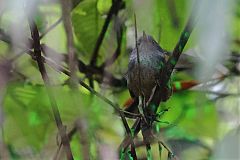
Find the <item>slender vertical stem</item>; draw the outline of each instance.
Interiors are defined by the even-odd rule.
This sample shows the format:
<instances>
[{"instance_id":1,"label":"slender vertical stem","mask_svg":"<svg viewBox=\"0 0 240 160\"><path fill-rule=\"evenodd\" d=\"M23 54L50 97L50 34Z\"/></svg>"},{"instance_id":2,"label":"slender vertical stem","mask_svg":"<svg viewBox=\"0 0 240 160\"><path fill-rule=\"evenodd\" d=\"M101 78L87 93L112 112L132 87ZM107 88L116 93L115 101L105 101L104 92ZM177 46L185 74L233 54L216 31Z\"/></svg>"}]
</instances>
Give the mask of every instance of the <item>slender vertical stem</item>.
<instances>
[{"instance_id":1,"label":"slender vertical stem","mask_svg":"<svg viewBox=\"0 0 240 160\"><path fill-rule=\"evenodd\" d=\"M138 41L137 29L136 14L134 14L134 19L135 33L135 44L137 53L137 57L138 69L138 73L139 87L139 92L141 96L142 94L142 88L140 87L142 87L141 83L142 85L141 78L141 74L140 76L141 72L140 64L140 60L138 46L137 40Z\"/></svg>"},{"instance_id":2,"label":"slender vertical stem","mask_svg":"<svg viewBox=\"0 0 240 160\"><path fill-rule=\"evenodd\" d=\"M161 143L158 143L159 151L159 160L161 160L162 154L162 148Z\"/></svg>"},{"instance_id":3,"label":"slender vertical stem","mask_svg":"<svg viewBox=\"0 0 240 160\"><path fill-rule=\"evenodd\" d=\"M33 40L33 44L34 52L38 66L40 72L43 80L46 87L47 93L48 94L55 120L57 126L61 137L62 143L65 149L67 157L68 160L73 160L73 156L71 150L69 141L68 137L66 133L66 127L63 125L56 101L53 92L51 88L50 80L47 74L46 69L44 65L43 58L41 55L41 50L40 39L38 30L37 26L32 18L32 17L29 16L28 19L31 32L31 35Z\"/></svg>"},{"instance_id":4,"label":"slender vertical stem","mask_svg":"<svg viewBox=\"0 0 240 160\"><path fill-rule=\"evenodd\" d=\"M105 21L101 31L96 42L92 56L90 61L90 65L95 66L97 59L99 50L105 36L105 34L107 30L113 15L113 14L118 12L119 8L118 8L121 1L122 0L117 0L112 2L112 5L107 15L107 17Z\"/></svg>"},{"instance_id":5,"label":"slender vertical stem","mask_svg":"<svg viewBox=\"0 0 240 160\"><path fill-rule=\"evenodd\" d=\"M77 78L76 74L77 68L77 59L75 55L75 51L74 47L73 36L72 23L70 14L71 14L72 2L67 0L61 0L62 10L62 12L63 22L66 34L67 40L67 44L68 58L68 62L70 73L70 87L72 88L76 88L77 84Z\"/></svg>"}]
</instances>

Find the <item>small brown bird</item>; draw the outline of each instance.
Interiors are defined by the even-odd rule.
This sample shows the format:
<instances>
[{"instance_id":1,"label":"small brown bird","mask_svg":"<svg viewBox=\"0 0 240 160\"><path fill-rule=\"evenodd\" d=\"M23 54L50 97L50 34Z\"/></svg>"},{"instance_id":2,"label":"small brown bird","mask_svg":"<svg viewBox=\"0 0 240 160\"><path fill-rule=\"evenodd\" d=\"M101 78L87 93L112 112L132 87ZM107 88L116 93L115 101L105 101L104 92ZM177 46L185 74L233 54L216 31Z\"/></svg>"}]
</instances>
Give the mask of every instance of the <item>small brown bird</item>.
<instances>
[{"instance_id":1,"label":"small brown bird","mask_svg":"<svg viewBox=\"0 0 240 160\"><path fill-rule=\"evenodd\" d=\"M138 64L137 53L137 48L134 48L130 56L127 74L126 76L128 88L132 97L134 98L134 103L129 107L126 110L130 112L135 112L137 108L138 102L138 97L143 94L146 103L152 95L154 86L159 90L159 83L161 79L161 75L164 64L165 65L168 54L167 52L163 50L153 38L152 36L146 35L143 31L143 36L139 38L137 42L139 57L140 65ZM171 87L164 86L165 90L163 94L157 93L159 91L155 91L155 97L152 98L152 104L154 104L154 111L158 106L160 101L166 101L170 97L171 93ZM140 83L139 80L139 66L140 68Z\"/></svg>"}]
</instances>

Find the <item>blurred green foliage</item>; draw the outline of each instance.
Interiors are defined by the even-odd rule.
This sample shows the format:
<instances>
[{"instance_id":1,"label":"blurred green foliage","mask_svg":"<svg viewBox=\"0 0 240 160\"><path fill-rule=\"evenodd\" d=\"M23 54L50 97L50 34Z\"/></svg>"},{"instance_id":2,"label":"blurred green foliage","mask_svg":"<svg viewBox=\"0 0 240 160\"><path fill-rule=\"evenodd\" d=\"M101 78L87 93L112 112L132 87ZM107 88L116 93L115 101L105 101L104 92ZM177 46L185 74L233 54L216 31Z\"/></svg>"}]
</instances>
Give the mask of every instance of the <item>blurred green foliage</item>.
<instances>
[{"instance_id":1,"label":"blurred green foliage","mask_svg":"<svg viewBox=\"0 0 240 160\"><path fill-rule=\"evenodd\" d=\"M3 99L3 103L4 121L3 125L4 135L4 141L9 151L9 159L50 159L56 153L60 140L46 91L36 65L30 56L24 55L19 58L14 64L16 70L24 75L24 78L16 74L12 81L7 84ZM133 13L137 14L137 23L139 35L144 31L154 37L165 50L172 51L179 37L188 17L191 1L185 0L176 0L175 3L178 25L174 24L172 19L171 10L167 1L161 0L138 1L126 0L126 8L120 11L118 19L114 15L111 21L100 49L98 63L100 64L114 53L117 46L116 26L119 24L118 21L123 21L125 26L120 56L112 66L106 69L117 77L122 77L126 74L126 70L128 62L129 52L133 47L134 41ZM120 143L124 136L124 131L120 118L116 115L111 107L100 99L90 94L87 90L80 86L78 92L72 92L65 83L68 77L51 69L51 67L46 68L54 85L53 90L64 123L67 127L67 131L71 130L78 119L85 119L87 130L88 142L90 143L91 159L100 159L99 150L106 145L115 151ZM193 142L200 141L211 146L216 139L219 138L219 122L218 111L216 107L216 101L212 101L205 93L193 91L185 91L174 94L167 103L163 104L160 109L171 108L159 119L169 123L167 124L160 122L156 124L162 138L166 140L185 140ZM72 10L71 16L76 50L78 58L87 64L89 63L98 37L110 8L112 4L112 0L84 0ZM57 3L42 3L39 8L38 13L35 18L41 33L52 24L61 16L61 6ZM66 52L66 37L62 23L44 37L42 42L50 46L60 53ZM127 98L130 97L126 88L117 89L112 87L107 88L95 82L95 89L99 92L118 104L123 105ZM82 147L79 142L82 137L76 134L72 137L71 146L75 159L79 160L83 158ZM14 23L6 10L1 19L0 27L8 31L8 26ZM6 56L10 53L14 52L8 44L0 41L0 56ZM239 35L239 10L237 10L233 23L234 36ZM175 73L173 80L184 80L193 79L192 75L185 73ZM194 40L196 36L195 33L184 50L194 47ZM154 152L153 157L158 157L158 152ZM29 31L26 31L27 37L30 37ZM80 78L84 78L83 74L79 74ZM212 152L208 150L204 152L204 157L207 152ZM144 151L138 151L144 155ZM189 151L190 155L195 152ZM25 30L28 30L26 23ZM236 50L240 48L234 47ZM154 151L158 147L154 147Z\"/></svg>"}]
</instances>

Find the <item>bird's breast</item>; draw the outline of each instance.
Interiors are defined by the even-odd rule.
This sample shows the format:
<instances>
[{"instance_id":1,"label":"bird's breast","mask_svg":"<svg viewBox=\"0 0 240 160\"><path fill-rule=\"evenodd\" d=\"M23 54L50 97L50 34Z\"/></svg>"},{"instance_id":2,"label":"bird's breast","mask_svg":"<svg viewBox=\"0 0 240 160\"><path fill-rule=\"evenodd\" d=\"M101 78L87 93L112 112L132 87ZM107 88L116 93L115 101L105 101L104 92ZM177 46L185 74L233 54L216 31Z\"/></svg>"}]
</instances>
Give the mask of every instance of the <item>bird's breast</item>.
<instances>
[{"instance_id":1,"label":"bird's breast","mask_svg":"<svg viewBox=\"0 0 240 160\"><path fill-rule=\"evenodd\" d=\"M140 62L139 66L138 64L137 57L136 55L132 55L129 62L127 80L128 84L128 88L133 92L135 96L139 96L140 94L140 89L144 94L146 99L148 99L151 95L153 87L156 85L156 81L160 75L160 71L164 64L164 60L162 56L161 55L153 54L149 53L151 54L140 54L139 58ZM140 77L141 85L139 82L139 74L140 72Z\"/></svg>"}]
</instances>

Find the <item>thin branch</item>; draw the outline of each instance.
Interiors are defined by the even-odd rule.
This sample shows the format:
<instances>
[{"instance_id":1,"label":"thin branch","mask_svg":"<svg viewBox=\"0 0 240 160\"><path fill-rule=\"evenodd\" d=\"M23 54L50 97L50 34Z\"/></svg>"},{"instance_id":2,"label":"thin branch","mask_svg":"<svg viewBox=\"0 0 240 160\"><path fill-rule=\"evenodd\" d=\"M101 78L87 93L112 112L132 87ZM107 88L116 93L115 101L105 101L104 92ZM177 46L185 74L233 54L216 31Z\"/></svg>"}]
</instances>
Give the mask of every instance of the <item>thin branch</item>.
<instances>
[{"instance_id":1,"label":"thin branch","mask_svg":"<svg viewBox=\"0 0 240 160\"><path fill-rule=\"evenodd\" d=\"M124 111L121 109L120 108L117 104L115 104L108 99L104 96L99 93L85 83L81 80L80 79L78 80L80 85L81 85L88 90L88 91L101 99L114 108L115 112L120 113L120 112L122 113L129 114L127 115L137 117L138 115L133 113L129 113ZM56 64L55 62L50 60L51 59L47 59L43 57L42 58L44 61L45 62L54 69L67 75L70 76L70 72L65 68L60 65Z\"/></svg>"},{"instance_id":2,"label":"thin branch","mask_svg":"<svg viewBox=\"0 0 240 160\"><path fill-rule=\"evenodd\" d=\"M62 19L62 17L61 17L48 28L40 35L40 39L41 39L52 30L58 25L61 23Z\"/></svg>"},{"instance_id":3,"label":"thin branch","mask_svg":"<svg viewBox=\"0 0 240 160\"><path fill-rule=\"evenodd\" d=\"M160 142L158 142L159 154L159 160L162 160L162 157L161 159L162 155L162 147Z\"/></svg>"},{"instance_id":4,"label":"thin branch","mask_svg":"<svg viewBox=\"0 0 240 160\"><path fill-rule=\"evenodd\" d=\"M112 5L107 15L107 17L100 33L100 35L99 35L94 48L90 62L90 65L95 66L97 59L100 47L102 43L106 32L112 18L113 14L116 14L118 12L120 3L121 3L121 0L113 0L112 3Z\"/></svg>"},{"instance_id":5,"label":"thin branch","mask_svg":"<svg viewBox=\"0 0 240 160\"><path fill-rule=\"evenodd\" d=\"M141 118L137 118L135 122L131 128L132 133L132 137L128 135L127 135L121 143L118 149L119 151L123 150L125 152L127 148L130 144L131 142L131 138L135 139L133 138L138 134L140 130Z\"/></svg>"},{"instance_id":6,"label":"thin branch","mask_svg":"<svg viewBox=\"0 0 240 160\"><path fill-rule=\"evenodd\" d=\"M56 153L54 155L53 160L58 160L60 158L58 158L60 153L62 152L60 152L62 148L62 142L58 147Z\"/></svg>"},{"instance_id":7,"label":"thin branch","mask_svg":"<svg viewBox=\"0 0 240 160\"><path fill-rule=\"evenodd\" d=\"M99 93L94 90L94 89L90 87L85 83L81 80L79 78L79 83L83 85L83 87L90 91L90 92L104 101L111 106L116 110L116 108L121 110L118 111L121 112L122 112L131 117L138 117L139 115L137 114L126 112L120 109L120 107L112 102ZM46 57L41 56L41 58L43 62L48 64L50 67L59 72L61 72L67 75L68 76L70 76L70 72L64 67L56 63L50 59ZM33 58L34 60L36 59L34 53L30 49L26 49L26 53L32 57L35 57ZM41 45L41 49L46 56L46 49L50 49L49 47L43 44ZM94 73L96 73L98 72L91 69L87 66L86 66L87 68L86 70L82 71L83 73L91 71ZM49 53L53 53L53 55L56 53L52 52L54 50L50 50L52 51ZM82 62L81 66L82 65L84 64L85 67L85 64ZM119 82L121 83L125 83L125 81L123 82ZM11 41L7 42L10 43L11 43ZM81 62L80 59L79 61ZM20 48L22 48L21 46Z\"/></svg>"},{"instance_id":8,"label":"thin branch","mask_svg":"<svg viewBox=\"0 0 240 160\"><path fill-rule=\"evenodd\" d=\"M168 12L169 10L170 17L172 21L173 26L176 28L180 27L179 26L179 20L176 7L175 0L167 0Z\"/></svg>"},{"instance_id":9,"label":"thin branch","mask_svg":"<svg viewBox=\"0 0 240 160\"><path fill-rule=\"evenodd\" d=\"M165 127L160 129L160 132L162 132L171 128L177 126L177 125L186 115L186 113L189 108L185 106L183 106L180 113L174 121L169 124L169 125Z\"/></svg>"},{"instance_id":10,"label":"thin branch","mask_svg":"<svg viewBox=\"0 0 240 160\"><path fill-rule=\"evenodd\" d=\"M125 78L118 79L108 72L103 70L103 67L99 67L87 65L82 61L79 58L78 61L78 67L79 71L86 74L91 74L89 75L95 74L99 76L94 77L94 81L95 79L97 82L106 84L113 87L125 87L127 86ZM29 38L28 39L28 44L22 45L14 43L13 45L17 46L19 48L23 49L21 52L12 58L9 58L13 61L19 57L24 53L25 53L29 54L35 61L35 56L32 52L31 50L33 46L33 40ZM57 52L45 44L41 44L41 48L46 58L49 57L61 57L58 59L64 59L66 62L68 59L65 55L67 54L61 54ZM6 34L1 28L0 30L0 39L5 42L11 44L13 43L8 34ZM103 78L105 81L103 82ZM47 55L46 53L47 51Z\"/></svg>"},{"instance_id":11,"label":"thin branch","mask_svg":"<svg viewBox=\"0 0 240 160\"><path fill-rule=\"evenodd\" d=\"M141 83L142 85L141 78L141 74L140 76L141 72L140 64L140 60L138 46L137 40L138 42L137 29L136 14L134 14L134 20L135 34L135 44L137 55L138 74L139 88L139 92L141 96L142 94L142 86Z\"/></svg>"},{"instance_id":12,"label":"thin branch","mask_svg":"<svg viewBox=\"0 0 240 160\"><path fill-rule=\"evenodd\" d=\"M85 88L95 95L103 100L112 106L115 110L116 111L117 111L121 118L127 134L130 138L130 143L135 149L134 145L135 147L133 140L131 131L127 123L124 113L117 104L112 103L112 102L105 97L99 93L97 92L89 86L84 83L83 81L79 80L79 83Z\"/></svg>"},{"instance_id":13,"label":"thin branch","mask_svg":"<svg viewBox=\"0 0 240 160\"><path fill-rule=\"evenodd\" d=\"M60 24L63 19L62 15L59 19L48 28L40 35L40 39L41 39L53 29L58 25ZM72 5L71 10L72 10L81 2L83 1L81 0L73 0L72 3Z\"/></svg>"},{"instance_id":14,"label":"thin branch","mask_svg":"<svg viewBox=\"0 0 240 160\"><path fill-rule=\"evenodd\" d=\"M38 29L33 19L29 16L28 19L31 32L31 35L33 39L33 44L34 52L39 69L40 72L43 80L46 87L49 98L51 103L52 109L57 127L61 136L61 140L65 149L67 157L68 160L73 160L73 156L71 150L68 138L66 134L66 127L64 126L63 125L60 114L58 108L53 92L50 87L51 87L50 80L47 74L41 54L41 50L40 39Z\"/></svg>"},{"instance_id":15,"label":"thin branch","mask_svg":"<svg viewBox=\"0 0 240 160\"><path fill-rule=\"evenodd\" d=\"M199 5L195 4L193 5L192 11L185 27L180 37L178 42L175 47L164 68L163 75L164 75L163 82L166 82L162 84L166 84L167 83L174 68L177 63L178 60L188 40L189 39L192 32L194 28L196 21L194 18L195 13L198 6ZM197 0L195 2L197 3Z\"/></svg>"},{"instance_id":16,"label":"thin branch","mask_svg":"<svg viewBox=\"0 0 240 160\"><path fill-rule=\"evenodd\" d=\"M73 136L74 136L77 131L77 129L76 124L69 132L67 135L69 139L70 142ZM59 156L62 146L62 142L61 142L58 147L56 152L53 158L53 160L57 160Z\"/></svg>"},{"instance_id":17,"label":"thin branch","mask_svg":"<svg viewBox=\"0 0 240 160\"><path fill-rule=\"evenodd\" d=\"M99 93L85 83L81 80L80 79L78 80L80 85L81 85L93 94L101 99L113 107L115 111L116 112L118 113L122 120L122 121L127 133L130 135L131 133L130 129L127 123L125 116L126 112L122 111L122 108L121 110L118 104L115 104L108 99L104 96ZM55 69L57 69L57 70L62 72L67 75L70 76L70 72L63 67L59 65L55 66L56 64L46 59L45 58L46 62L46 63L47 63ZM133 113L126 113L132 116L139 116Z\"/></svg>"},{"instance_id":18,"label":"thin branch","mask_svg":"<svg viewBox=\"0 0 240 160\"><path fill-rule=\"evenodd\" d=\"M160 82L160 86L166 86L169 80L175 66L176 65L179 58L182 53L183 50L194 28L196 21L196 19L194 19L194 16L197 10L197 6L198 7L200 6L196 3L199 2L196 0L194 4L189 18L187 22L183 31L182 32L178 42L175 47L171 55L163 68L162 76L161 74L162 79ZM161 88L157 89L161 95L162 96L160 97L164 97L164 87L159 87ZM161 98L159 102L159 104L161 103L162 99L163 98Z\"/></svg>"},{"instance_id":19,"label":"thin branch","mask_svg":"<svg viewBox=\"0 0 240 160\"><path fill-rule=\"evenodd\" d=\"M135 35L135 43L137 55L138 74L139 88L139 94L140 92L139 101L139 107L142 107L138 109L141 114L141 110L144 111L145 109L146 104L144 98L144 96L142 90L141 74L140 59L140 58L138 46L137 40L138 41L137 31L137 27L136 14L134 14L134 19ZM141 129L144 141L146 146L146 150L149 157L151 154L151 147L149 135L148 131L151 130L151 127L149 126L147 121L145 117L145 112L143 112L142 115L144 120L141 120ZM140 102L142 99L142 103ZM144 35L145 37L145 32Z\"/></svg>"},{"instance_id":20,"label":"thin branch","mask_svg":"<svg viewBox=\"0 0 240 160\"><path fill-rule=\"evenodd\" d=\"M82 150L83 159L85 160L89 160L91 156L90 153L90 146L88 134L87 127L88 127L87 124L86 120L82 119L78 119L75 124L79 132L80 138L80 142Z\"/></svg>"},{"instance_id":21,"label":"thin branch","mask_svg":"<svg viewBox=\"0 0 240 160\"><path fill-rule=\"evenodd\" d=\"M123 33L123 24L120 24L119 29L117 31L117 47L113 55L100 65L100 68L104 68L109 66L112 65L119 56L121 52L122 41Z\"/></svg>"},{"instance_id":22,"label":"thin branch","mask_svg":"<svg viewBox=\"0 0 240 160\"><path fill-rule=\"evenodd\" d=\"M119 7L121 3L119 3L123 1L119 0L112 0L112 5L108 13L107 17L100 33L100 35L99 35L94 48L90 62L90 66L95 66L96 64L99 51L101 45L103 41L105 34L110 23L112 17L114 13L117 14L120 7ZM89 75L89 83L91 87L94 87L93 78L92 80L92 75Z\"/></svg>"},{"instance_id":23,"label":"thin branch","mask_svg":"<svg viewBox=\"0 0 240 160\"><path fill-rule=\"evenodd\" d=\"M202 92L208 94L214 95L217 97L213 99L216 100L221 98L224 98L229 96L234 97L239 97L240 95L240 93L231 93L219 92L208 90L200 90L202 89L196 91Z\"/></svg>"},{"instance_id":24,"label":"thin branch","mask_svg":"<svg viewBox=\"0 0 240 160\"><path fill-rule=\"evenodd\" d=\"M198 5L194 4L191 14L185 27L180 37L178 42L175 47L173 52L163 69L163 79L160 84L162 85L160 86L165 86L169 80L170 78L171 73L173 72L173 68L174 68L185 46L193 30L195 22L194 19L194 11L196 11L196 7L198 7ZM124 144L124 148L126 148L131 144L125 139L124 139L120 146L123 144ZM162 87L158 89L160 89L160 93L164 93L164 87ZM139 125L139 122L137 121L136 120L133 126L135 126ZM140 131L138 130L137 130L136 134ZM160 100L159 103L161 102ZM135 129L134 132L135 134ZM161 96L163 96L162 94ZM133 127L132 129L134 129Z\"/></svg>"},{"instance_id":25,"label":"thin branch","mask_svg":"<svg viewBox=\"0 0 240 160\"><path fill-rule=\"evenodd\" d=\"M71 14L72 3L71 1L61 0L62 10L62 12L63 22L66 34L67 40L67 44L68 58L68 62L70 73L71 73L70 78L70 87L73 88L71 89L76 88L77 77L76 76L77 67L77 63L75 55L75 51L74 47L73 36L72 23L70 14Z\"/></svg>"},{"instance_id":26,"label":"thin branch","mask_svg":"<svg viewBox=\"0 0 240 160\"><path fill-rule=\"evenodd\" d=\"M123 113L123 112L117 104L115 104L108 99L104 96L97 92L92 88L85 83L83 81L79 80L79 83L85 88L91 92L91 93L100 98L107 103L112 106L117 113L119 113L119 114L122 119L124 125L128 133L131 133L129 128L127 124L127 122Z\"/></svg>"},{"instance_id":27,"label":"thin branch","mask_svg":"<svg viewBox=\"0 0 240 160\"><path fill-rule=\"evenodd\" d=\"M142 120L141 129L144 143L146 148L147 154L148 159L152 159L151 156L152 158L151 154L152 156L151 149L151 142L153 138L151 131L152 131L152 127L147 124L144 120Z\"/></svg>"}]
</instances>

